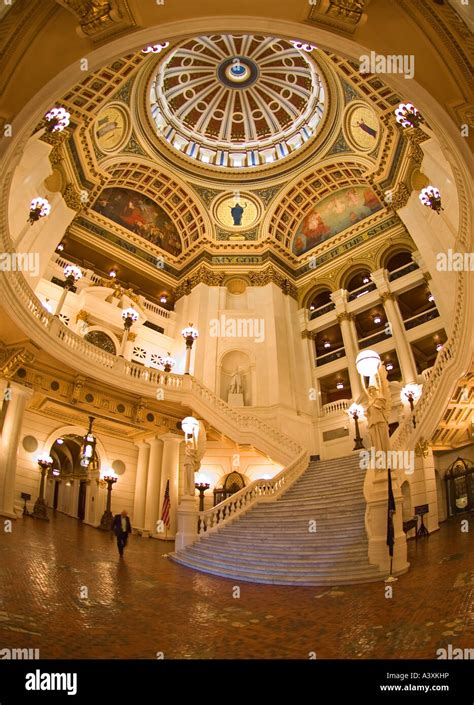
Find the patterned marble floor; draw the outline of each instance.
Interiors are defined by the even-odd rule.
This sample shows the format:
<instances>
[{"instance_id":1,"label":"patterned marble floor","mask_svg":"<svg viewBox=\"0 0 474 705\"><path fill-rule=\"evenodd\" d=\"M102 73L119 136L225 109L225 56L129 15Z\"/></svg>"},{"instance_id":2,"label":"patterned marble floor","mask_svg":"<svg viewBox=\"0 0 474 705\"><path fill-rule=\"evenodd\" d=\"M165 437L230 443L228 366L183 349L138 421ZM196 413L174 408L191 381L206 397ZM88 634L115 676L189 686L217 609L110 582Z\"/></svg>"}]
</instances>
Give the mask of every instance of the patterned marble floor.
<instances>
[{"instance_id":1,"label":"patterned marble floor","mask_svg":"<svg viewBox=\"0 0 474 705\"><path fill-rule=\"evenodd\" d=\"M39 648L41 658L135 658L154 659L161 653L166 658L281 659L308 659L312 651L319 658L365 659L436 658L436 650L451 644L453 648L474 648L474 516L468 534L460 531L460 519L451 520L428 539L409 542L410 572L395 582L392 599L386 599L384 583L336 588L278 587L240 583L240 597L236 597L235 582L198 573L172 563L164 555L173 545L132 536L124 560L120 560L112 536L56 513L48 524L27 517L14 523L12 533L5 533L0 518L0 648Z\"/></svg>"}]
</instances>

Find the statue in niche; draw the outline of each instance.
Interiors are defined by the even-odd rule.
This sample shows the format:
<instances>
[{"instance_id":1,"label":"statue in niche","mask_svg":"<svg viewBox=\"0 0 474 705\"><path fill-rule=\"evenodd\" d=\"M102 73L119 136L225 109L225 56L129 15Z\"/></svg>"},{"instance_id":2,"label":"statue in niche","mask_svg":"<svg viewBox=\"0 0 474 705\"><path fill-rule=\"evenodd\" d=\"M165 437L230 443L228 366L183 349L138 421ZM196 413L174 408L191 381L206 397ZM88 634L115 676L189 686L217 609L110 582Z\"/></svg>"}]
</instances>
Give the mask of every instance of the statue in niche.
<instances>
[{"instance_id":1,"label":"statue in niche","mask_svg":"<svg viewBox=\"0 0 474 705\"><path fill-rule=\"evenodd\" d=\"M233 219L233 225L238 226L242 225L242 218L244 211L247 206L246 202L242 207L237 200L236 203L233 207L230 207L231 215Z\"/></svg>"},{"instance_id":2,"label":"statue in niche","mask_svg":"<svg viewBox=\"0 0 474 705\"><path fill-rule=\"evenodd\" d=\"M366 389L369 398L366 413L371 442L372 447L377 451L381 451L386 452L390 450L391 446L389 434L389 417L391 409L391 396L385 367L382 363L375 377L370 379L369 385Z\"/></svg>"},{"instance_id":3,"label":"statue in niche","mask_svg":"<svg viewBox=\"0 0 474 705\"><path fill-rule=\"evenodd\" d=\"M237 367L232 375L229 390L229 394L242 394L243 392L242 384L241 379L240 369L241 368Z\"/></svg>"}]
</instances>

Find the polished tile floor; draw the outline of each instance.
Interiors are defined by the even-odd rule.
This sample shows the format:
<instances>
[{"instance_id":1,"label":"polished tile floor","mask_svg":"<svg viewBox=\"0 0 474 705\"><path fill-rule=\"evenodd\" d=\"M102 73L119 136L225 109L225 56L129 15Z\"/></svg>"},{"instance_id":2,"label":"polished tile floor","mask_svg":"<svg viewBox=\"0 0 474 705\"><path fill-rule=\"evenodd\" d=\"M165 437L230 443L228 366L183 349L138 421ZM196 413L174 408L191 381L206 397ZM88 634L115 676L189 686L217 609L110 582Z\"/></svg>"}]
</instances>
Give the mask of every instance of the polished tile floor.
<instances>
[{"instance_id":1,"label":"polished tile floor","mask_svg":"<svg viewBox=\"0 0 474 705\"><path fill-rule=\"evenodd\" d=\"M0 648L40 648L40 658L131 658L154 659L160 654L165 658L282 659L307 659L312 651L319 658L436 658L436 649L448 646L474 649L474 516L469 534L460 532L460 519L450 521L428 539L408 542L412 570L395 583L391 600L386 598L384 583L336 588L278 587L240 583L240 597L234 597L238 583L198 573L172 563L164 555L173 545L132 536L124 559L120 561L113 536L56 513L48 524L28 518L14 522L12 534L0 530Z\"/></svg>"}]
</instances>

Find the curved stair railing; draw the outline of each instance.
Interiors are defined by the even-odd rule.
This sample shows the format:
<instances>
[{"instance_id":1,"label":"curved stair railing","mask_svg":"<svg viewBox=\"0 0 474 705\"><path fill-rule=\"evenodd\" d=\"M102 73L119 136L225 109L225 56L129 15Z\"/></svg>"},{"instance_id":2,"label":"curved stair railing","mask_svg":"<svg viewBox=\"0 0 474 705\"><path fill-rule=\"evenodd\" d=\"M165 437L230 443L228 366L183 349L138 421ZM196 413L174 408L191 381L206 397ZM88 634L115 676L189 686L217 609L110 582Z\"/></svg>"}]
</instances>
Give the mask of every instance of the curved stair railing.
<instances>
[{"instance_id":1,"label":"curved stair railing","mask_svg":"<svg viewBox=\"0 0 474 705\"><path fill-rule=\"evenodd\" d=\"M417 442L423 438L429 439L435 430L444 412L447 401L451 397L460 377L464 374L469 364L472 351L469 342L472 338L472 328L465 322L472 319L472 287L469 280L469 272L459 272L457 278L457 292L454 318L450 336L437 356L436 361L423 385L421 396L415 406L414 413L403 421L392 436L392 450L410 450L415 448Z\"/></svg>"},{"instance_id":2,"label":"curved stair railing","mask_svg":"<svg viewBox=\"0 0 474 705\"><path fill-rule=\"evenodd\" d=\"M234 519L239 515L247 511L258 502L274 500L294 483L302 474L308 465L308 454L303 452L300 456L272 479L268 480L258 479L210 509L198 513L198 535L208 534Z\"/></svg>"},{"instance_id":3,"label":"curved stair railing","mask_svg":"<svg viewBox=\"0 0 474 705\"><path fill-rule=\"evenodd\" d=\"M194 411L238 442L257 446L286 467L271 480L258 480L210 510L200 513L199 522L201 532L208 532L246 510L257 501L276 497L299 477L307 466L309 453L299 442L258 417L230 406L199 381L190 375L178 375L142 366L114 355L98 348L70 329L56 317L47 311L29 286L22 272L12 271L0 274L0 292L22 328L36 344L40 344L59 359L67 360L76 368L90 375L137 392L144 396L155 398L157 388L166 388L171 400L190 406ZM10 241L4 251L14 252ZM4 230L2 238L5 247L8 236Z\"/></svg>"}]
</instances>

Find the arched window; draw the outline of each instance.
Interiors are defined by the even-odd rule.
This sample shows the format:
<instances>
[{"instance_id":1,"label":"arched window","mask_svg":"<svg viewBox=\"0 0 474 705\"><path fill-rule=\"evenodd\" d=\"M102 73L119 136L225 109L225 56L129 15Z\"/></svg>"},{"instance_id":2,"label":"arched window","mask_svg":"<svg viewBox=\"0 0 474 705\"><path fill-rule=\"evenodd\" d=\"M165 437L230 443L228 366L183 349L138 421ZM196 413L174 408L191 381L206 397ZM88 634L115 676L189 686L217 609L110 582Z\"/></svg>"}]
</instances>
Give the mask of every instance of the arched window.
<instances>
[{"instance_id":1,"label":"arched window","mask_svg":"<svg viewBox=\"0 0 474 705\"><path fill-rule=\"evenodd\" d=\"M331 299L331 292L328 290L323 290L318 293L312 298L308 308L310 312L310 318L311 320L318 317L323 315L329 311L333 310L335 307L335 305Z\"/></svg>"},{"instance_id":2,"label":"arched window","mask_svg":"<svg viewBox=\"0 0 474 705\"><path fill-rule=\"evenodd\" d=\"M102 331L97 330L87 333L84 337L85 340L90 343L101 349L114 355L116 355L116 347L111 337Z\"/></svg>"},{"instance_id":3,"label":"arched window","mask_svg":"<svg viewBox=\"0 0 474 705\"><path fill-rule=\"evenodd\" d=\"M371 279L369 270L359 270L358 272L348 277L346 288L349 293L348 300L351 301L375 289L376 285Z\"/></svg>"},{"instance_id":4,"label":"arched window","mask_svg":"<svg viewBox=\"0 0 474 705\"><path fill-rule=\"evenodd\" d=\"M418 268L417 263L413 261L411 252L407 251L400 251L389 256L384 267L389 271L389 280L392 281L413 271Z\"/></svg>"}]
</instances>

